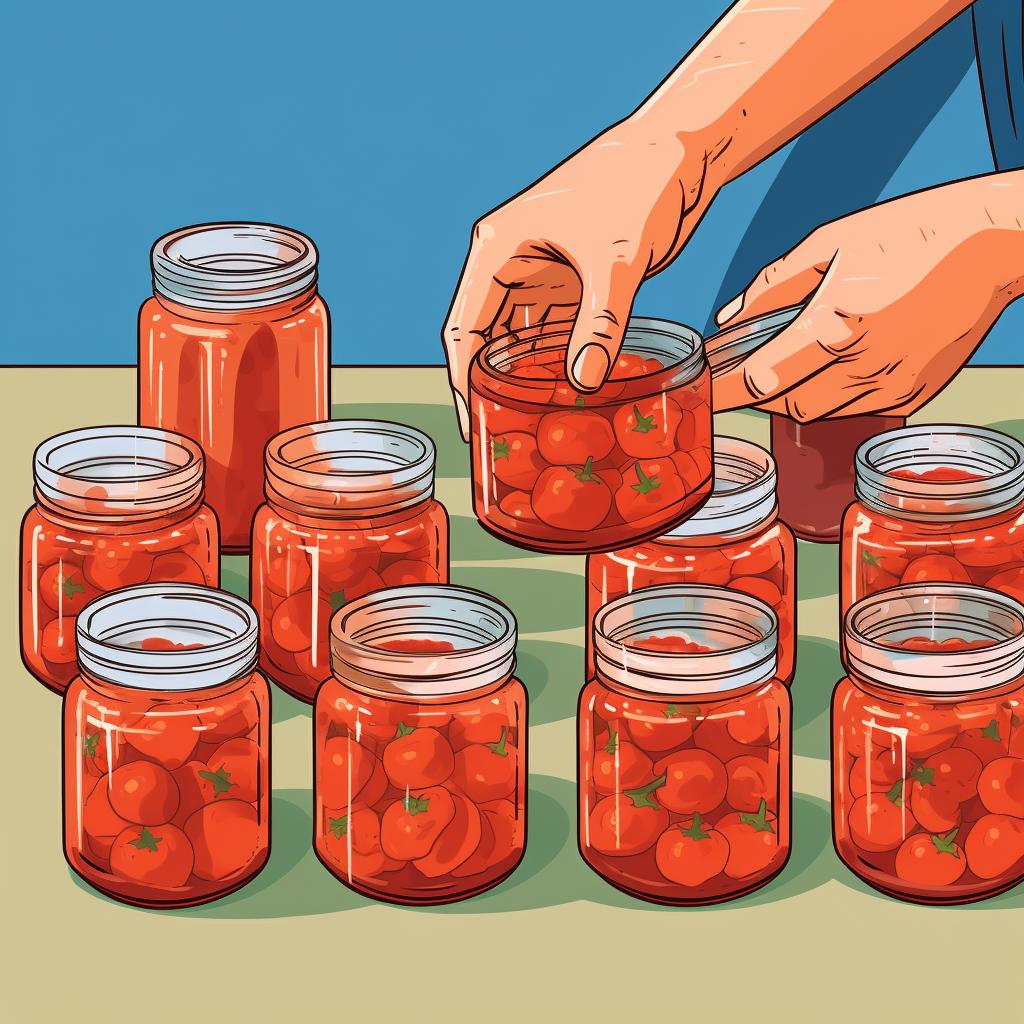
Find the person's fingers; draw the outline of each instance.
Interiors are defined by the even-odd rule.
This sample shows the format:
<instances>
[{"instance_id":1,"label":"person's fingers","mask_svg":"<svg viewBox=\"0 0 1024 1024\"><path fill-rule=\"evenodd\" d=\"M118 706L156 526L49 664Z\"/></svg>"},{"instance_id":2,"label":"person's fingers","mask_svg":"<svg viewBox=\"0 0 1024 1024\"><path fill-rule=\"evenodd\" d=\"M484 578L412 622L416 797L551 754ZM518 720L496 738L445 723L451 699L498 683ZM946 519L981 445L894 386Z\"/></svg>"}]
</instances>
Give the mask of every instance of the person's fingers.
<instances>
[{"instance_id":1,"label":"person's fingers","mask_svg":"<svg viewBox=\"0 0 1024 1024\"><path fill-rule=\"evenodd\" d=\"M797 387L838 360L850 357L863 335L830 305L822 304L804 313L774 338L737 365L713 379L714 409L720 411L754 405L761 407Z\"/></svg>"},{"instance_id":2,"label":"person's fingers","mask_svg":"<svg viewBox=\"0 0 1024 1024\"><path fill-rule=\"evenodd\" d=\"M580 271L582 290L580 305L569 341L566 360L566 368L570 383L579 391L596 391L603 383L620 350L635 294L642 280L642 273L633 266L610 255L604 264L592 262Z\"/></svg>"},{"instance_id":3,"label":"person's fingers","mask_svg":"<svg viewBox=\"0 0 1024 1024\"><path fill-rule=\"evenodd\" d=\"M784 415L800 423L806 423L825 418L857 414L858 410L869 412L885 404L878 381L851 378L849 364L836 362L779 398L759 404L757 408L761 410Z\"/></svg>"},{"instance_id":4,"label":"person's fingers","mask_svg":"<svg viewBox=\"0 0 1024 1024\"><path fill-rule=\"evenodd\" d=\"M716 323L722 327L735 320L746 320L780 308L800 304L819 286L830 265L834 252L817 236L812 234L788 253L764 267L743 292L722 307L716 315Z\"/></svg>"}]
</instances>

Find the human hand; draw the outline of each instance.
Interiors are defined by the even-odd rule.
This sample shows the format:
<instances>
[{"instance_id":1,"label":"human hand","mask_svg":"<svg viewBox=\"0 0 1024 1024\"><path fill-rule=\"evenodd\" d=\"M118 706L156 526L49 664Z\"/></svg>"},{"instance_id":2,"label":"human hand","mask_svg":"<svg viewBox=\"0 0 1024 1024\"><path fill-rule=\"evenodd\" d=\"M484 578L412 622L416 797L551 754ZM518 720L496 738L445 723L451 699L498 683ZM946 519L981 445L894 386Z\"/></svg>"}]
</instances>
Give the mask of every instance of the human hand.
<instances>
[{"instance_id":1,"label":"human hand","mask_svg":"<svg viewBox=\"0 0 1024 1024\"><path fill-rule=\"evenodd\" d=\"M721 327L791 305L806 305L800 317L768 343L714 380L715 411L751 405L804 422L822 418L868 414L906 415L918 409L943 388L976 349L1006 305L1024 291L1024 171L990 175L927 190L868 208L820 227L787 254L763 269L745 291L718 313Z\"/></svg>"},{"instance_id":2,"label":"human hand","mask_svg":"<svg viewBox=\"0 0 1024 1024\"><path fill-rule=\"evenodd\" d=\"M482 218L474 227L469 253L442 333L461 431L468 441L468 372L471 361L488 336L553 320L576 319L567 348L567 376L577 390L592 391L601 386L620 348L636 292L643 280L673 260L715 193L707 181L707 159L703 147L686 145L675 133L661 133L655 138L646 122L642 128L625 121L597 138L532 186Z\"/></svg>"}]
</instances>

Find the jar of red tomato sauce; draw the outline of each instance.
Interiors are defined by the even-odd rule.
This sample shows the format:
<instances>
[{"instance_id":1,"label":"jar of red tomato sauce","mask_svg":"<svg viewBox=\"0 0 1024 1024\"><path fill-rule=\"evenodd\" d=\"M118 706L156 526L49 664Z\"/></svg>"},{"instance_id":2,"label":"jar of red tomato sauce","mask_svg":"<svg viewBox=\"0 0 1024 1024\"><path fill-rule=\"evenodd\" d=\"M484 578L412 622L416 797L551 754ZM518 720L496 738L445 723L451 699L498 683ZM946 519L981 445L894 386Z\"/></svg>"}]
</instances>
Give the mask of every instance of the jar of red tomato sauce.
<instances>
[{"instance_id":1,"label":"jar of red tomato sauce","mask_svg":"<svg viewBox=\"0 0 1024 1024\"><path fill-rule=\"evenodd\" d=\"M579 848L586 863L605 880L635 897L666 904L703 904L733 899L762 886L783 869L790 852L791 705L789 691L776 674L777 624L772 609L754 597L719 587L671 585L646 588L614 601L598 612L594 625L595 676L584 686L579 703Z\"/></svg>"},{"instance_id":2,"label":"jar of red tomato sauce","mask_svg":"<svg viewBox=\"0 0 1024 1024\"><path fill-rule=\"evenodd\" d=\"M121 902L150 907L181 907L207 902L242 887L261 870L269 854L269 775L270 707L267 683L256 669L258 625L254 611L242 600L216 589L178 584L131 587L93 601L77 619L79 674L65 693L63 718L64 852L70 867L92 887Z\"/></svg>"},{"instance_id":3,"label":"jar of red tomato sauce","mask_svg":"<svg viewBox=\"0 0 1024 1024\"><path fill-rule=\"evenodd\" d=\"M775 464L769 453L754 443L718 434L714 440L714 492L702 509L660 538L612 552L589 555L587 562L587 672L593 672L592 627L596 612L611 600L647 587L663 584L700 584L722 586L757 597L772 608L778 620L778 676L788 684L792 678L794 666L796 602L796 550L792 533L778 517Z\"/></svg>"},{"instance_id":4,"label":"jar of red tomato sauce","mask_svg":"<svg viewBox=\"0 0 1024 1024\"><path fill-rule=\"evenodd\" d=\"M928 904L961 903L990 897L1024 881L1024 606L1006 595L978 587L943 584L921 584L872 595L855 604L845 619L845 661L849 675L838 684L832 701L833 833L836 850L847 867L871 886L904 900Z\"/></svg>"},{"instance_id":5,"label":"jar of red tomato sauce","mask_svg":"<svg viewBox=\"0 0 1024 1024\"><path fill-rule=\"evenodd\" d=\"M387 587L448 582L448 520L444 506L433 497L436 448L428 435L402 424L365 420L337 420L296 427L273 438L266 450L266 503L258 509L253 523L251 597L261 620L261 666L270 678L293 696L310 703L320 683L329 675L329 623L332 614L352 599Z\"/></svg>"},{"instance_id":6,"label":"jar of red tomato sauce","mask_svg":"<svg viewBox=\"0 0 1024 1024\"><path fill-rule=\"evenodd\" d=\"M198 440L207 455L207 497L219 516L224 549L230 552L248 551L253 512L262 499L262 453L268 440L284 428L326 418L329 410L329 321L327 307L317 292L317 252L311 240L294 230L267 224L197 224L159 238L152 250L154 295L142 305L139 315L139 422L178 431Z\"/></svg>"},{"instance_id":7,"label":"jar of red tomato sauce","mask_svg":"<svg viewBox=\"0 0 1024 1024\"><path fill-rule=\"evenodd\" d=\"M107 426L71 431L48 439L36 449L33 463L35 502L23 520L21 546L21 652L26 667L49 688L61 694L75 674L75 617L87 603L105 592L150 581L170 581L216 585L219 578L218 522L212 510L203 503L204 461L201 449L190 439L167 431L129 426Z\"/></svg>"},{"instance_id":8,"label":"jar of red tomato sauce","mask_svg":"<svg viewBox=\"0 0 1024 1024\"><path fill-rule=\"evenodd\" d=\"M345 885L376 899L405 904L439 904L464 899L494 886L513 871L525 852L527 695L514 675L517 624L510 610L485 594L452 586L391 588L353 601L332 618L332 675L317 692L314 721L314 845L318 857Z\"/></svg>"},{"instance_id":9,"label":"jar of red tomato sauce","mask_svg":"<svg viewBox=\"0 0 1024 1024\"><path fill-rule=\"evenodd\" d=\"M981 427L957 425L921 425L888 432L859 447L857 454L857 497L844 516L840 589L843 611L863 597L889 587L922 582L942 582L983 585L1024 601L1024 445L1011 436Z\"/></svg>"},{"instance_id":10,"label":"jar of red tomato sauce","mask_svg":"<svg viewBox=\"0 0 1024 1024\"><path fill-rule=\"evenodd\" d=\"M700 337L687 327L662 320L632 318L608 380L597 393L579 394L567 383L564 367L571 323L546 324L494 339L478 353L471 367L472 417L472 469L475 512L484 527L506 541L534 550L554 552L604 552L656 536L694 512L706 500L712 489L710 379Z\"/></svg>"}]
</instances>

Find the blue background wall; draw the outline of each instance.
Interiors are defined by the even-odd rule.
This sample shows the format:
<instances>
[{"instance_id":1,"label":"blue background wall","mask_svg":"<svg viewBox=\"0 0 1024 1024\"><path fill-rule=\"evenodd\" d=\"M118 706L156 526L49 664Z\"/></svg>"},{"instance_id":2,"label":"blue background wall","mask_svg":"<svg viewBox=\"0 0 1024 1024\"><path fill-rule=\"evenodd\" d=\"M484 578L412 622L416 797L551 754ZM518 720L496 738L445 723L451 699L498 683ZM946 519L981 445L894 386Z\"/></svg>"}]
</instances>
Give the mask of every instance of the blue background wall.
<instances>
[{"instance_id":1,"label":"blue background wall","mask_svg":"<svg viewBox=\"0 0 1024 1024\"><path fill-rule=\"evenodd\" d=\"M8 34L2 76L8 210L1 260L7 306L0 342L4 362L134 363L136 307L149 291L148 249L155 237L181 224L218 219L258 219L290 224L313 235L321 251L322 291L334 312L334 362L442 362L438 335L463 258L471 222L638 104L726 6L723 0L652 0L638 4L521 0L509 6L467 2L378 4L178 1L172 4L20 4L6 15ZM704 328L715 306L818 223L893 194L991 169L968 17L961 17L827 119L723 192L680 259L642 290L635 311L672 317ZM1007 311L974 361L1020 363L1024 302Z\"/></svg>"}]
</instances>

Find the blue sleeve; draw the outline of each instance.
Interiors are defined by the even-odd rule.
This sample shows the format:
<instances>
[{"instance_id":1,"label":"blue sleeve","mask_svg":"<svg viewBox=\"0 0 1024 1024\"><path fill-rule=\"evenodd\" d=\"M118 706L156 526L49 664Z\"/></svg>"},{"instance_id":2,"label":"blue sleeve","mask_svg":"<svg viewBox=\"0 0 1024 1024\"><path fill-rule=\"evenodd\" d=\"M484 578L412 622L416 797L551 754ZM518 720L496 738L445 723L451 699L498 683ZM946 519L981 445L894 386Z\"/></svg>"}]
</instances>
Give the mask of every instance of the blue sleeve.
<instances>
[{"instance_id":1,"label":"blue sleeve","mask_svg":"<svg viewBox=\"0 0 1024 1024\"><path fill-rule=\"evenodd\" d=\"M1002 170L1024 167L1024 62L1022 56L1022 0L975 0L972 11L978 69L993 155L997 169Z\"/></svg>"}]
</instances>

